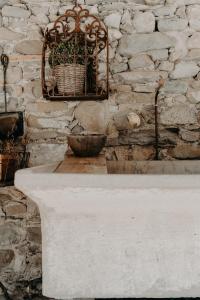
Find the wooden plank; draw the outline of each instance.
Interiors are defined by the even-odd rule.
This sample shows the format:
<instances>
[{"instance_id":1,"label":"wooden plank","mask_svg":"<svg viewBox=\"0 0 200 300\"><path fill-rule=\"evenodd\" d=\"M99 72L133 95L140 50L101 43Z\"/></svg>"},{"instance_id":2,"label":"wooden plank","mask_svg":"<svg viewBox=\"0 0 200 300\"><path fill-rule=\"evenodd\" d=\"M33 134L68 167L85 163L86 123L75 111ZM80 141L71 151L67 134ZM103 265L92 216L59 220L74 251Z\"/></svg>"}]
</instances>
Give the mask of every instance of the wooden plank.
<instances>
[{"instance_id":1,"label":"wooden plank","mask_svg":"<svg viewBox=\"0 0 200 300\"><path fill-rule=\"evenodd\" d=\"M123 160L125 161L107 161L108 173L109 174L164 174L170 175L191 174L200 174L200 161L198 160L194 161L188 160L189 161L184 160L168 161L127 161Z\"/></svg>"},{"instance_id":2,"label":"wooden plank","mask_svg":"<svg viewBox=\"0 0 200 300\"><path fill-rule=\"evenodd\" d=\"M57 173L73 173L100 174L105 174L107 173L106 160L103 154L97 157L90 157L82 158L73 156L68 154L63 162L61 162L54 172Z\"/></svg>"}]
</instances>

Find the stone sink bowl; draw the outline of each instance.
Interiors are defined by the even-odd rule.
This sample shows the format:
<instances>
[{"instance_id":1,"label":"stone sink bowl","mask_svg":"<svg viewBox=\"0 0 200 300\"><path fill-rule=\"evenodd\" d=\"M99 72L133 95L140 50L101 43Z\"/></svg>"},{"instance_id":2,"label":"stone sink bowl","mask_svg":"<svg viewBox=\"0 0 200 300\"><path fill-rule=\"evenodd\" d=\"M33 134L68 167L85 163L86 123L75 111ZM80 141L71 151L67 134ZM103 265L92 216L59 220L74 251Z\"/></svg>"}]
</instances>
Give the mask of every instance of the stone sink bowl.
<instances>
[{"instance_id":1,"label":"stone sink bowl","mask_svg":"<svg viewBox=\"0 0 200 300\"><path fill-rule=\"evenodd\" d=\"M42 235L43 295L53 299L94 298L164 298L199 297L200 291L200 161L179 161L165 162L138 162L134 168L130 166L131 172L144 172L149 174L81 174L55 173L60 163L17 171L15 179L15 186L34 201L38 205L41 217ZM153 170L156 174L150 174Z\"/></svg>"},{"instance_id":2,"label":"stone sink bowl","mask_svg":"<svg viewBox=\"0 0 200 300\"><path fill-rule=\"evenodd\" d=\"M16 138L14 137L22 136L23 134L23 112L2 112L4 113L0 113L0 140L3 140L12 137Z\"/></svg>"},{"instance_id":3,"label":"stone sink bowl","mask_svg":"<svg viewBox=\"0 0 200 300\"><path fill-rule=\"evenodd\" d=\"M107 137L103 134L89 134L87 135L70 135L66 138L68 138L68 143L71 149L76 156L81 157L89 157L98 156L98 155L101 151L105 145Z\"/></svg>"}]
</instances>

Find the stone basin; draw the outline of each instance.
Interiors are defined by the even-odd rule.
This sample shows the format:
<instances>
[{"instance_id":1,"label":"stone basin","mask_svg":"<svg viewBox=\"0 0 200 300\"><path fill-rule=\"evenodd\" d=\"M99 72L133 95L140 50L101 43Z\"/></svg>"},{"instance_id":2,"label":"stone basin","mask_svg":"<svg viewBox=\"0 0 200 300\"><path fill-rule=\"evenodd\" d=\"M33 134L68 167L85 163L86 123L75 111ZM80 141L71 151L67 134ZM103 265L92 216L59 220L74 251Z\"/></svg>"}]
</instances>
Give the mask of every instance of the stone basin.
<instances>
[{"instance_id":1,"label":"stone basin","mask_svg":"<svg viewBox=\"0 0 200 300\"><path fill-rule=\"evenodd\" d=\"M40 210L42 226L43 280L43 295L57 299L80 298L156 298L199 297L200 291L200 161L187 162L181 161L173 165L181 166L183 175L163 175L165 162L159 162L160 174L153 175L123 174L77 174L57 173L53 172L58 168L58 164L38 167L17 171L15 181L16 187L36 202ZM192 168L196 174L186 174L192 172Z\"/></svg>"}]
</instances>

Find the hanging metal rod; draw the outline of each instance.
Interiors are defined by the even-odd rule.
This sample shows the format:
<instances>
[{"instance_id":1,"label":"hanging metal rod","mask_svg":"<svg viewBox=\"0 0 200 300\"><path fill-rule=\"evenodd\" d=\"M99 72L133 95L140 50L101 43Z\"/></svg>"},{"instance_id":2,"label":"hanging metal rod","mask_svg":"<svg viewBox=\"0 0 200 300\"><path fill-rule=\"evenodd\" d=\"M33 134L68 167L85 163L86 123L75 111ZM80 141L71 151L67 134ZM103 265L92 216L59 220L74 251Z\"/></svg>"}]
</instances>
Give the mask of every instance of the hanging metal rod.
<instances>
[{"instance_id":1,"label":"hanging metal rod","mask_svg":"<svg viewBox=\"0 0 200 300\"><path fill-rule=\"evenodd\" d=\"M1 61L1 63L3 67L3 84L4 98L5 112L7 112L7 98L6 83L6 74L9 62L9 58L8 57L6 54L2 54L0 59Z\"/></svg>"},{"instance_id":2,"label":"hanging metal rod","mask_svg":"<svg viewBox=\"0 0 200 300\"><path fill-rule=\"evenodd\" d=\"M156 155L155 159L158 160L159 160L159 132L158 115L158 98L160 90L164 85L165 82L163 78L161 77L159 81L158 82L158 87L156 91L155 100L155 106L154 104L155 110L155 143Z\"/></svg>"}]
</instances>

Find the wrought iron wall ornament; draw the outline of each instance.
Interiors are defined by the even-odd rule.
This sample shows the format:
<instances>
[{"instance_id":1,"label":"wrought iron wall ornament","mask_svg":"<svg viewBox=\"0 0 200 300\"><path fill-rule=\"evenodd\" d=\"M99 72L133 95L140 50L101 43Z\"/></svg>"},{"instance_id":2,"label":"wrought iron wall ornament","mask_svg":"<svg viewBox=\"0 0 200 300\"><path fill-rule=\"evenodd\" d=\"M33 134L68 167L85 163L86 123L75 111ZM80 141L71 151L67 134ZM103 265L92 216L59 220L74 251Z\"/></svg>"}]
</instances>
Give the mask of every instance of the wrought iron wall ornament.
<instances>
[{"instance_id":1,"label":"wrought iron wall ornament","mask_svg":"<svg viewBox=\"0 0 200 300\"><path fill-rule=\"evenodd\" d=\"M100 19L95 16L90 14L89 10L82 8L82 6L76 3L74 7L66 11L64 15L60 16L55 22L52 28L46 30L42 58L42 81L43 95L46 99L53 100L102 100L108 98L108 94L109 86L108 81L109 73L108 58L109 54L108 47L108 32L107 28ZM104 66L105 73L100 73L99 63Z\"/></svg>"},{"instance_id":2,"label":"wrought iron wall ornament","mask_svg":"<svg viewBox=\"0 0 200 300\"><path fill-rule=\"evenodd\" d=\"M3 67L3 84L4 98L4 102L5 112L7 112L7 98L6 83L6 75L9 63L9 58L6 54L2 54L0 60L1 58L1 63Z\"/></svg>"}]
</instances>

